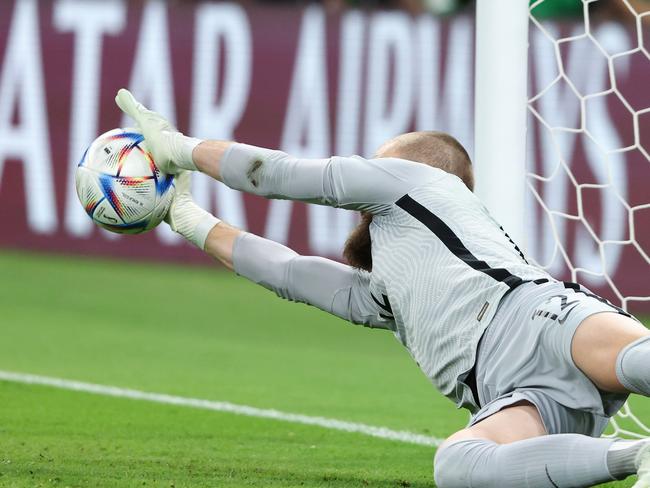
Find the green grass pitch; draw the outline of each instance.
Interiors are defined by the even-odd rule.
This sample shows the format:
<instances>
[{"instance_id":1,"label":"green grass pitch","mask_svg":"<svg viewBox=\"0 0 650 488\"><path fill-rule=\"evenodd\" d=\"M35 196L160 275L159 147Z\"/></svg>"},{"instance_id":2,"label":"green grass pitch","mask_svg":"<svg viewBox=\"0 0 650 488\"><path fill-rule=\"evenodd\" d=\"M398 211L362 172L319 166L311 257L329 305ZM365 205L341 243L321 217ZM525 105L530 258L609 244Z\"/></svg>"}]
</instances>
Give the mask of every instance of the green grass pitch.
<instances>
[{"instance_id":1,"label":"green grass pitch","mask_svg":"<svg viewBox=\"0 0 650 488\"><path fill-rule=\"evenodd\" d=\"M0 369L204 399L217 400L388 427L443 438L463 426L468 417L436 392L390 333L353 326L310 307L279 300L272 293L218 269L46 256L3 251L0 256ZM432 448L279 421L0 381L0 487L68 486L145 487L243 486L414 487L432 486ZM636 401L635 412L650 421L650 404ZM632 480L607 486L631 486Z\"/></svg>"}]
</instances>

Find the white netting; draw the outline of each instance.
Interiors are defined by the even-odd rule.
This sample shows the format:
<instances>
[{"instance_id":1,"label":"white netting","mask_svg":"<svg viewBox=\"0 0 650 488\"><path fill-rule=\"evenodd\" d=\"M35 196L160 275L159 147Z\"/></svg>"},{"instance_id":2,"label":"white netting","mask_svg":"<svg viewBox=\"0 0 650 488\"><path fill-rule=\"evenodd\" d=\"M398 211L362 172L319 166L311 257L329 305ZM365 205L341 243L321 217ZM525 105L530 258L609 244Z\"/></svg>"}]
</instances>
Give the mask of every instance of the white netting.
<instances>
[{"instance_id":1,"label":"white netting","mask_svg":"<svg viewBox=\"0 0 650 488\"><path fill-rule=\"evenodd\" d=\"M615 304L630 311L648 310L650 302L648 279L650 275L650 123L650 100L647 87L650 70L650 36L644 36L644 29L650 30L650 12L635 11L633 0L582 0L582 20L557 21L538 18L546 0L531 2L530 25L530 71L528 184L530 191L531 234L535 236L529 247L538 262L553 273L584 284L609 298ZM611 435L641 437L650 436L650 431L627 405L611 423Z\"/></svg>"}]
</instances>

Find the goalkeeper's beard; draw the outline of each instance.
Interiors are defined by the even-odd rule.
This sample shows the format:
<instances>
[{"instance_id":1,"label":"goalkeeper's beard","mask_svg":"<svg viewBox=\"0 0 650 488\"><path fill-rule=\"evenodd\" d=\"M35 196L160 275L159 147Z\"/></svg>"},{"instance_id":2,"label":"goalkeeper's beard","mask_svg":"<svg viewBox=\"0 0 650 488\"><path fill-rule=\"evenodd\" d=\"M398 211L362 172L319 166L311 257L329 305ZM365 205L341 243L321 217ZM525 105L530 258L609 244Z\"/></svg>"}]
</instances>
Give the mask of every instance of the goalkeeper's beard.
<instances>
[{"instance_id":1,"label":"goalkeeper's beard","mask_svg":"<svg viewBox=\"0 0 650 488\"><path fill-rule=\"evenodd\" d=\"M372 214L361 211L361 220L358 225L354 228L348 237L344 246L343 255L346 260L351 266L371 272L372 268L371 238L370 233L370 225L372 222Z\"/></svg>"}]
</instances>

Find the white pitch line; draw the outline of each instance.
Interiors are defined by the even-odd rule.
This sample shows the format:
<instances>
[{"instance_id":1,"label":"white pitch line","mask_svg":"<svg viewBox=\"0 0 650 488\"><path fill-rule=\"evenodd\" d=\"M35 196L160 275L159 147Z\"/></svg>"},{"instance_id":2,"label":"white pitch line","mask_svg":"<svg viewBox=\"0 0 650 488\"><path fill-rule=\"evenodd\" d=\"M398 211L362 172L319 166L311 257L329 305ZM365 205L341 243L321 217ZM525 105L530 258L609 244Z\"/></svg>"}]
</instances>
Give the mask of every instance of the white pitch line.
<instances>
[{"instance_id":1,"label":"white pitch line","mask_svg":"<svg viewBox=\"0 0 650 488\"><path fill-rule=\"evenodd\" d=\"M317 426L329 429L357 433L379 438L419 445L437 447L442 443L443 439L427 436L406 431L398 431L383 427L328 418L284 412L273 409L264 409L227 402L206 400L137 390L50 377L5 371L0 371L0 381L47 386L62 389L115 397L124 398L224 412L253 417L271 419L294 423Z\"/></svg>"}]
</instances>

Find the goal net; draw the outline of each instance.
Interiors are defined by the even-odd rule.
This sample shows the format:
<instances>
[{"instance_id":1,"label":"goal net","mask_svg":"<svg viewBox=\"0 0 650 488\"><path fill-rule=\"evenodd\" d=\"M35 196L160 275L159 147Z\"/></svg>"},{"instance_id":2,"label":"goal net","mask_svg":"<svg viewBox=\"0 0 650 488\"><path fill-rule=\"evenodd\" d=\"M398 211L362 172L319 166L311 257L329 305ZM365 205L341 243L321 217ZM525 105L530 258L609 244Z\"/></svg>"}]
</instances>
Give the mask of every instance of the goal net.
<instances>
[{"instance_id":1,"label":"goal net","mask_svg":"<svg viewBox=\"0 0 650 488\"><path fill-rule=\"evenodd\" d=\"M576 0L577 10L569 20L548 19L548 13L558 2L547 0L535 0L529 6L528 130L527 135L526 211L529 254L553 275L584 284L624 309L642 315L650 310L650 238L650 189L650 100L646 87L650 65L650 11L642 12L634 0ZM650 432L642 418L636 417L629 402L612 422L607 435L627 437L646 437Z\"/></svg>"}]
</instances>

